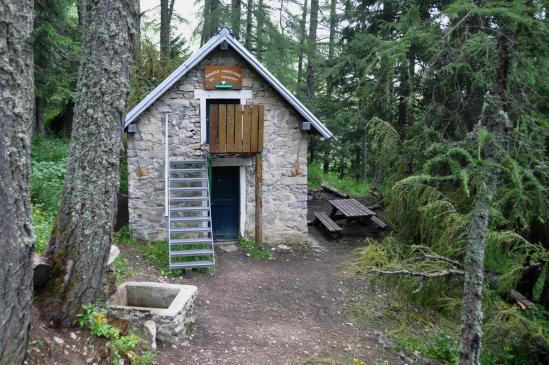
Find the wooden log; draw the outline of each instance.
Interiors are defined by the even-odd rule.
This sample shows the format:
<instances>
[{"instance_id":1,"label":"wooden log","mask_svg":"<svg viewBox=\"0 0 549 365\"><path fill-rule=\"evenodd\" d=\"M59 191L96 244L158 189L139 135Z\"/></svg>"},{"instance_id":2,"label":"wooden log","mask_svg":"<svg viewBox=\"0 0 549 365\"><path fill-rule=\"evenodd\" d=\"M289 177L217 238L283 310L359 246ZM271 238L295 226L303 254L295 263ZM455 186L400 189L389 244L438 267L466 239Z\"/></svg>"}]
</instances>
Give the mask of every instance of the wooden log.
<instances>
[{"instance_id":1,"label":"wooden log","mask_svg":"<svg viewBox=\"0 0 549 365\"><path fill-rule=\"evenodd\" d=\"M535 305L530 301L523 295L517 291L513 289L512 289L509 294L509 298L515 303L523 310L525 310L529 309Z\"/></svg>"},{"instance_id":2,"label":"wooden log","mask_svg":"<svg viewBox=\"0 0 549 365\"><path fill-rule=\"evenodd\" d=\"M255 159L255 241L257 247L263 247L262 222L262 209L263 205L262 188L262 181L263 165L262 158L261 154L256 154Z\"/></svg>"},{"instance_id":3,"label":"wooden log","mask_svg":"<svg viewBox=\"0 0 549 365\"><path fill-rule=\"evenodd\" d=\"M333 187L325 183L322 183L321 186L322 189L326 191L334 194L338 196L346 199L349 198L349 195L345 193L340 191Z\"/></svg>"},{"instance_id":4,"label":"wooden log","mask_svg":"<svg viewBox=\"0 0 549 365\"><path fill-rule=\"evenodd\" d=\"M45 259L35 253L32 254L33 278L33 285L36 290L46 284L49 279L51 270L51 266L47 263Z\"/></svg>"}]
</instances>

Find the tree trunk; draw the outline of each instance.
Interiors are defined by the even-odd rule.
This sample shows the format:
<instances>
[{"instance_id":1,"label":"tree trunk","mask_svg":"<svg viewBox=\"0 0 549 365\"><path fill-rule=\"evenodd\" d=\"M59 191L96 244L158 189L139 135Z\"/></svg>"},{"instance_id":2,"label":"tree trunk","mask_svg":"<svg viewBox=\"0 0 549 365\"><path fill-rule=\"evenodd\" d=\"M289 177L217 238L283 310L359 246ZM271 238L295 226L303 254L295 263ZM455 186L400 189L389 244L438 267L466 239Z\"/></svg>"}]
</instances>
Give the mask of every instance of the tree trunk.
<instances>
[{"instance_id":1,"label":"tree trunk","mask_svg":"<svg viewBox=\"0 0 549 365\"><path fill-rule=\"evenodd\" d=\"M331 66L334 60L335 50L335 36L337 20L336 8L337 0L331 0L330 7L329 32L328 57L328 62ZM327 79L327 94L330 99L332 95L334 83L332 78Z\"/></svg>"},{"instance_id":2,"label":"tree trunk","mask_svg":"<svg viewBox=\"0 0 549 365\"><path fill-rule=\"evenodd\" d=\"M306 79L307 95L310 101L312 101L315 99L316 77L316 69L315 62L316 64L317 34L319 4L319 0L311 0L310 24L309 25L309 39L308 49L309 51L307 55L307 74Z\"/></svg>"},{"instance_id":3,"label":"tree trunk","mask_svg":"<svg viewBox=\"0 0 549 365\"><path fill-rule=\"evenodd\" d=\"M232 32L235 38L238 40L240 39L241 16L241 0L232 0L231 3L231 22Z\"/></svg>"},{"instance_id":4,"label":"tree trunk","mask_svg":"<svg viewBox=\"0 0 549 365\"><path fill-rule=\"evenodd\" d=\"M210 20L211 22L210 16L211 0L205 0L204 2L203 17L203 26L201 34L201 41L200 45L202 46L203 45L207 42L209 38L210 26Z\"/></svg>"},{"instance_id":5,"label":"tree trunk","mask_svg":"<svg viewBox=\"0 0 549 365\"><path fill-rule=\"evenodd\" d=\"M41 97L36 96L35 99L35 125L34 132L40 134L44 132L45 130L44 110L43 105L43 98Z\"/></svg>"},{"instance_id":6,"label":"tree trunk","mask_svg":"<svg viewBox=\"0 0 549 365\"><path fill-rule=\"evenodd\" d=\"M167 59L169 58L170 54L170 28L169 5L169 0L161 0L160 3L161 10L160 31L160 47L161 55Z\"/></svg>"},{"instance_id":7,"label":"tree trunk","mask_svg":"<svg viewBox=\"0 0 549 365\"><path fill-rule=\"evenodd\" d=\"M471 213L471 221L469 225L468 246L464 262L465 274L462 321L460 350L459 355L460 365L480 365L480 357L482 334L482 322L483 318L482 303L482 295L484 268L485 245L487 234L490 206L496 190L496 175L494 171L489 171L481 185L476 197L474 207Z\"/></svg>"},{"instance_id":8,"label":"tree trunk","mask_svg":"<svg viewBox=\"0 0 549 365\"><path fill-rule=\"evenodd\" d=\"M260 61L262 60L263 44L263 33L264 19L265 15L263 11L263 0L258 0L258 10L256 13L257 24L256 35L256 56Z\"/></svg>"},{"instance_id":9,"label":"tree trunk","mask_svg":"<svg viewBox=\"0 0 549 365\"><path fill-rule=\"evenodd\" d=\"M119 180L120 155L123 148L123 124L130 84L130 64L137 24L137 0L99 0L87 4L82 57L77 88L71 146L63 196L46 255L52 266L51 279L38 296L43 317L58 325L72 326L83 304L103 299L103 279L112 241L112 230L115 218Z\"/></svg>"},{"instance_id":10,"label":"tree trunk","mask_svg":"<svg viewBox=\"0 0 549 365\"><path fill-rule=\"evenodd\" d=\"M0 360L1 364L22 364L25 358L31 320L32 298L32 252L33 240L30 198L30 145L34 115L34 79L32 46L28 40L31 34L33 23L33 1L1 0L0 5L1 22L0 31L0 41L1 46L0 59L0 201L0 232L2 252L0 259Z\"/></svg>"},{"instance_id":11,"label":"tree trunk","mask_svg":"<svg viewBox=\"0 0 549 365\"><path fill-rule=\"evenodd\" d=\"M246 25L246 29L245 48L251 51L252 41L253 18L253 0L248 0L247 5Z\"/></svg>"},{"instance_id":12,"label":"tree trunk","mask_svg":"<svg viewBox=\"0 0 549 365\"><path fill-rule=\"evenodd\" d=\"M483 316L482 305L484 270L485 245L488 232L489 214L492 201L497 192L497 171L495 167L499 161L498 147L501 143L500 138L508 118L502 107L502 102L500 98L487 92L484 97L484 102L482 108L481 122L491 134L492 140L486 141L484 171L480 172L478 188L473 209L471 214L468 232L468 243L464 263L465 272L460 349L459 355L460 365L479 365L482 339L482 322Z\"/></svg>"},{"instance_id":13,"label":"tree trunk","mask_svg":"<svg viewBox=\"0 0 549 365\"><path fill-rule=\"evenodd\" d=\"M308 10L308 0L304 0L302 19L300 25L300 31L301 31L299 44L298 67L297 81L298 85L301 84L303 77L303 70L304 52L306 37L306 25Z\"/></svg>"},{"instance_id":14,"label":"tree trunk","mask_svg":"<svg viewBox=\"0 0 549 365\"><path fill-rule=\"evenodd\" d=\"M214 36L218 30L220 26L220 0L210 0L210 27L208 39Z\"/></svg>"}]
</instances>

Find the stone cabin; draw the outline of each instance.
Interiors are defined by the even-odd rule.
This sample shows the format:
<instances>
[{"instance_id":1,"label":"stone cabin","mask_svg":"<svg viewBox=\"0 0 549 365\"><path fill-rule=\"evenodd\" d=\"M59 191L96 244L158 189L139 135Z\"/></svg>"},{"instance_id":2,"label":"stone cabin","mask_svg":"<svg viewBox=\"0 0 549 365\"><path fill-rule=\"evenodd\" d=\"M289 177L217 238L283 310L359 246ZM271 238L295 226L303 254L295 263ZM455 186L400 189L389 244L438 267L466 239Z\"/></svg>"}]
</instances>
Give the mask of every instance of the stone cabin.
<instances>
[{"instance_id":1,"label":"stone cabin","mask_svg":"<svg viewBox=\"0 0 549 365\"><path fill-rule=\"evenodd\" d=\"M201 217L211 217L211 221L202 227L210 226L214 241L235 240L240 236L254 238L256 223L255 214L257 193L262 197L262 229L264 242L273 243L303 240L307 234L307 152L309 135L315 132L328 139L333 134L249 52L235 39L227 28L222 28L215 36L169 76L126 115L125 126L128 130L129 228L134 238L150 241L166 239L170 224L168 218L173 197L169 192L174 185L166 177L171 176L173 165L171 161L208 161L208 184L200 196L211 203L211 209ZM256 191L257 178L260 189Z\"/></svg>"}]
</instances>

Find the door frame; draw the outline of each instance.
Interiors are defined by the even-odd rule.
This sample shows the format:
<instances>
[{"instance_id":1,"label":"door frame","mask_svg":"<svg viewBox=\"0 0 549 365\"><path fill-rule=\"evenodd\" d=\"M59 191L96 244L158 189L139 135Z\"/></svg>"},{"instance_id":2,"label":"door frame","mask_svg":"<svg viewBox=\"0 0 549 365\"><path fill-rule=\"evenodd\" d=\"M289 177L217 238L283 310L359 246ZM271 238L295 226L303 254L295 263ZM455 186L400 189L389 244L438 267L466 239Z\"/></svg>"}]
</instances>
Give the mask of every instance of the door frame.
<instances>
[{"instance_id":1,"label":"door frame","mask_svg":"<svg viewBox=\"0 0 549 365\"><path fill-rule=\"evenodd\" d=\"M217 167L230 166L239 167L239 177L240 207L239 228L239 232L240 236L244 236L244 233L246 225L246 203L247 199L246 178L246 168L252 165L252 158L248 157L238 158L217 158L213 157L212 160L212 167Z\"/></svg>"}]
</instances>

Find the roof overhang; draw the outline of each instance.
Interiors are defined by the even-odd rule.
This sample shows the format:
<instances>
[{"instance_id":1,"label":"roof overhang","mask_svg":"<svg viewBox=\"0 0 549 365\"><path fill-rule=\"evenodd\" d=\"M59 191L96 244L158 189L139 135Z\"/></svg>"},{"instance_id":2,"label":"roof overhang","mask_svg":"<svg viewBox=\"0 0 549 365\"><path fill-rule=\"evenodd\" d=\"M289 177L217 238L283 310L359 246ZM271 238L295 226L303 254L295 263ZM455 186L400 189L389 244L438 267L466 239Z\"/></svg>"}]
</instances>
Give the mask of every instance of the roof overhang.
<instances>
[{"instance_id":1,"label":"roof overhang","mask_svg":"<svg viewBox=\"0 0 549 365\"><path fill-rule=\"evenodd\" d=\"M332 132L314 115L251 54L241 43L236 40L227 28L223 28L186 61L176 69L131 110L126 116L125 121L125 128L134 121L178 81L182 77L206 57L211 52L217 47L224 42L231 46L239 55L251 65L254 70L258 73L290 104L305 120L310 122L316 131L318 131L323 137L327 139L333 136Z\"/></svg>"}]
</instances>

